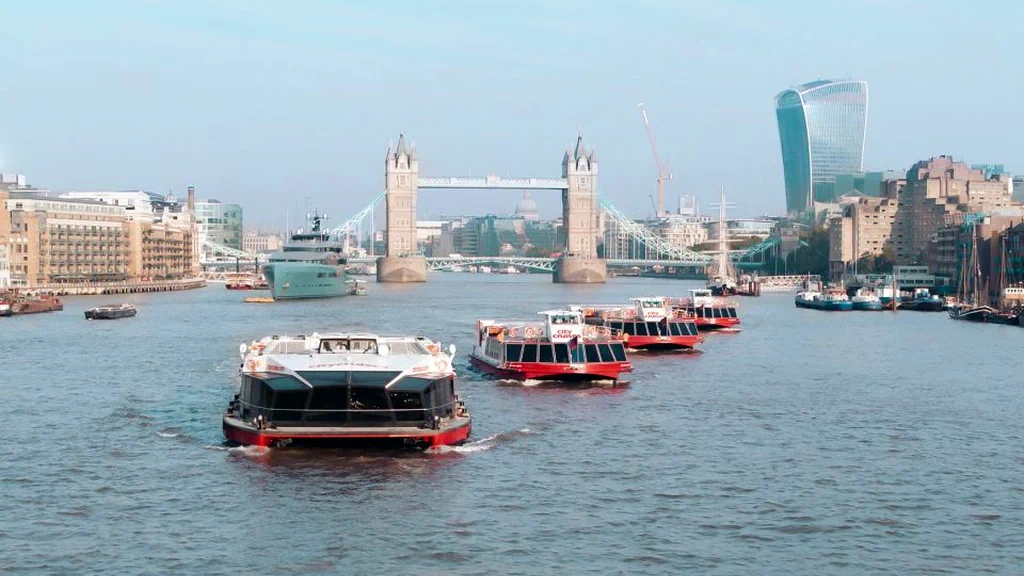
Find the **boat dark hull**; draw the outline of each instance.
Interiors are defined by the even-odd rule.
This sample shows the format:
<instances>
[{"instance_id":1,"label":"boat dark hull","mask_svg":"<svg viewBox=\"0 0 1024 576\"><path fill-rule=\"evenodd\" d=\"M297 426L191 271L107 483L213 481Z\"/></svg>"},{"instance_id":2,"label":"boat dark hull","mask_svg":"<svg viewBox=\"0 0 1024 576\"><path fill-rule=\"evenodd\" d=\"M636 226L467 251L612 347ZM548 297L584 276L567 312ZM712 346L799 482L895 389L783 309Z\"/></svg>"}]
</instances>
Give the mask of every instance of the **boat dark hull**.
<instances>
[{"instance_id":1,"label":"boat dark hull","mask_svg":"<svg viewBox=\"0 0 1024 576\"><path fill-rule=\"evenodd\" d=\"M91 320L113 320L137 316L137 310L96 311L94 310L89 310L85 312L85 318Z\"/></svg>"},{"instance_id":2,"label":"boat dark hull","mask_svg":"<svg viewBox=\"0 0 1024 576\"><path fill-rule=\"evenodd\" d=\"M988 323L1017 326L1020 325L1020 317L1018 314L1006 313L991 313L986 316L986 322Z\"/></svg>"},{"instance_id":3,"label":"boat dark hull","mask_svg":"<svg viewBox=\"0 0 1024 576\"><path fill-rule=\"evenodd\" d=\"M989 308L985 307L979 307L977 308L950 308L948 311L950 318L956 320L983 323L989 322L989 318L993 311Z\"/></svg>"},{"instance_id":4,"label":"boat dark hull","mask_svg":"<svg viewBox=\"0 0 1024 576\"><path fill-rule=\"evenodd\" d=\"M605 362L578 364L574 365L554 363L509 363L499 367L479 357L475 354L470 354L471 365L483 372L501 378L520 380L555 381L560 382L582 382L602 380L617 380L622 372L630 370L632 365L628 362Z\"/></svg>"},{"instance_id":5,"label":"boat dark hull","mask_svg":"<svg viewBox=\"0 0 1024 576\"><path fill-rule=\"evenodd\" d=\"M944 308L944 304L942 300L910 300L900 303L899 308L901 310L915 311L932 312L941 312Z\"/></svg>"},{"instance_id":6,"label":"boat dark hull","mask_svg":"<svg viewBox=\"0 0 1024 576\"><path fill-rule=\"evenodd\" d=\"M685 336L629 336L626 346L632 350L659 351L685 350L692 349L698 344L704 341L704 337L697 335L687 335Z\"/></svg>"},{"instance_id":7,"label":"boat dark hull","mask_svg":"<svg viewBox=\"0 0 1024 576\"><path fill-rule=\"evenodd\" d=\"M709 286L708 288L711 292L713 296L731 296L736 295L740 292L734 287L722 286Z\"/></svg>"},{"instance_id":8,"label":"boat dark hull","mask_svg":"<svg viewBox=\"0 0 1024 576\"><path fill-rule=\"evenodd\" d=\"M803 300L796 300L795 303L796 307L824 311L848 311L853 310L853 303L848 301L844 302L815 302Z\"/></svg>"},{"instance_id":9,"label":"boat dark hull","mask_svg":"<svg viewBox=\"0 0 1024 576\"><path fill-rule=\"evenodd\" d=\"M231 442L241 445L268 447L367 447L390 448L424 448L462 444L468 439L472 428L472 420L468 417L455 418L438 429L405 427L359 428L332 427L328 428L280 428L257 429L249 424L231 417L224 417L222 426L225 437Z\"/></svg>"}]
</instances>

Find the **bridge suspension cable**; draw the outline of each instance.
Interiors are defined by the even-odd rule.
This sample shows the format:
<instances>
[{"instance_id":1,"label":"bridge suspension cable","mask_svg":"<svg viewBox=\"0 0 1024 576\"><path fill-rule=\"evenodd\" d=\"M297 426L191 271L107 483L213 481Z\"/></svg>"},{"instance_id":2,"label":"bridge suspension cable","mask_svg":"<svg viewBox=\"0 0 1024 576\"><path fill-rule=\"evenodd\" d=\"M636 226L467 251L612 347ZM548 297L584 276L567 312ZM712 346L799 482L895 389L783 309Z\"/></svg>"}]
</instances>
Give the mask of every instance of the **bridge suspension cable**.
<instances>
[{"instance_id":1,"label":"bridge suspension cable","mask_svg":"<svg viewBox=\"0 0 1024 576\"><path fill-rule=\"evenodd\" d=\"M363 220L373 212L376 205L385 198L387 192L381 192L373 201L354 216L349 219L339 227L335 228L330 232L338 237L350 234L361 224Z\"/></svg>"},{"instance_id":2,"label":"bridge suspension cable","mask_svg":"<svg viewBox=\"0 0 1024 576\"><path fill-rule=\"evenodd\" d=\"M711 261L711 257L685 247L675 245L669 242L659 234L651 230L644 225L633 220L618 210L609 202L601 199L600 204L602 209L618 232L626 233L627 237L645 248L645 255L647 260L667 260L691 262L695 264L706 264ZM605 258L612 258L618 255L610 256L607 252L607 241Z\"/></svg>"}]
</instances>

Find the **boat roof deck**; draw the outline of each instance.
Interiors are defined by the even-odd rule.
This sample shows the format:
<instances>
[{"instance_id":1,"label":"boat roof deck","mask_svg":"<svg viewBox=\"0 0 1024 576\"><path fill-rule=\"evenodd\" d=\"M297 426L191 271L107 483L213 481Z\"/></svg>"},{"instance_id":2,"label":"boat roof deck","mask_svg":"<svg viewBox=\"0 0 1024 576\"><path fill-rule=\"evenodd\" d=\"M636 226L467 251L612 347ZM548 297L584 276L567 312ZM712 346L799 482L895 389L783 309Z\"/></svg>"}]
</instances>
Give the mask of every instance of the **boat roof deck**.
<instances>
[{"instance_id":1,"label":"boat roof deck","mask_svg":"<svg viewBox=\"0 0 1024 576\"><path fill-rule=\"evenodd\" d=\"M269 363L291 370L380 370L403 371L410 370L435 358L449 362L449 356L441 352L440 345L423 337L405 336L382 336L372 333L348 332L290 336L268 336L253 344L247 354L266 357Z\"/></svg>"}]
</instances>

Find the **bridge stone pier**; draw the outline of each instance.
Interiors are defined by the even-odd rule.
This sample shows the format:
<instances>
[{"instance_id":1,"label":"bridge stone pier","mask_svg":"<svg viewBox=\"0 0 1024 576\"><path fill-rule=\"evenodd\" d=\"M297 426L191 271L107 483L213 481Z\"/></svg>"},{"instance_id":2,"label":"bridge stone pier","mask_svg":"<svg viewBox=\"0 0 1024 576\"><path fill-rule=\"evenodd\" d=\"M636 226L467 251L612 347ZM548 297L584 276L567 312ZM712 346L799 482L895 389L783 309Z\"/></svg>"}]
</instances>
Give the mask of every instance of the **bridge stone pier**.
<instances>
[{"instance_id":1,"label":"bridge stone pier","mask_svg":"<svg viewBox=\"0 0 1024 576\"><path fill-rule=\"evenodd\" d=\"M519 190L557 190L562 192L565 254L555 262L553 281L560 283L604 283L607 275L606 262L596 257L600 207L597 196L598 159L593 150L586 150L579 135L574 148L567 150L562 160L562 178L523 178L505 179L492 175L484 177L419 177L418 155L414 147L406 147L404 135L400 135L397 146L388 148L385 165L386 227L386 254L377 260L377 282L426 282L427 261L417 250L416 235L416 217L418 189L496 189Z\"/></svg>"}]
</instances>

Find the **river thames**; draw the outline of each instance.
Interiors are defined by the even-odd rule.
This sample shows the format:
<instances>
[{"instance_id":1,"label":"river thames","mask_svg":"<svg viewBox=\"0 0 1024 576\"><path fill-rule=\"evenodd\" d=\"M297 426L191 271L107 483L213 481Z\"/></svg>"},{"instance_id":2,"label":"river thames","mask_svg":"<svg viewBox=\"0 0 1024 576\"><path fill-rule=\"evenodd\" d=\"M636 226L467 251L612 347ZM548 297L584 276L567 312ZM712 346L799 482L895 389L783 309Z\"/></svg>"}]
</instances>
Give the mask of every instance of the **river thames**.
<instances>
[{"instance_id":1,"label":"river thames","mask_svg":"<svg viewBox=\"0 0 1024 576\"><path fill-rule=\"evenodd\" d=\"M825 313L794 308L791 293L740 300L741 334L710 334L701 354L635 356L629 387L611 390L546 389L500 386L469 371L467 359L478 318L533 318L537 311L568 303L610 303L641 295L681 295L696 282L616 277L603 286L556 285L543 275L495 276L432 273L427 285L369 285L370 297L254 305L219 285L189 292L120 297L139 306L138 317L114 322L86 322L82 311L112 298L67 298L64 312L0 319L3 443L0 482L0 574L682 574L1018 573L1024 565L1024 393L1020 359L1024 338L1021 328L952 322L944 313ZM230 449L223 444L220 415L237 388L238 343L266 335L341 329L423 334L457 346L458 386L475 421L469 445L431 454Z\"/></svg>"}]
</instances>

